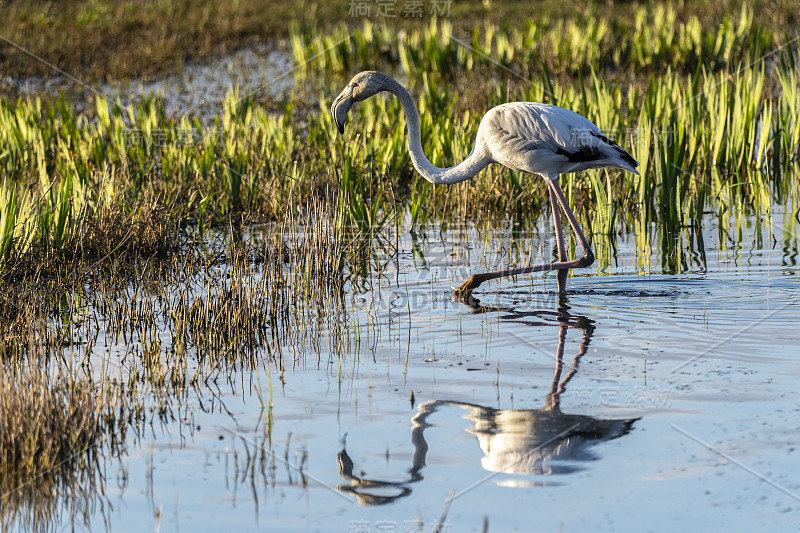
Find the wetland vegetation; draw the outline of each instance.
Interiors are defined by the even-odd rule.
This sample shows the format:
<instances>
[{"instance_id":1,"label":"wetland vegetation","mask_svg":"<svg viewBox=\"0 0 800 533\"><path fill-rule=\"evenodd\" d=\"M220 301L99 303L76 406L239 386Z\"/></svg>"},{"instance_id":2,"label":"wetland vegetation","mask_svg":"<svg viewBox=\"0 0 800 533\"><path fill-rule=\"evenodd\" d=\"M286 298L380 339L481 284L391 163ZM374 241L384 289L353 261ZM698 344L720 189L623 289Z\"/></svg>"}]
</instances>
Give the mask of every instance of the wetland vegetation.
<instances>
[{"instance_id":1,"label":"wetland vegetation","mask_svg":"<svg viewBox=\"0 0 800 533\"><path fill-rule=\"evenodd\" d=\"M109 473L131 447L169 427L190 435L200 430L199 412L226 412L219 387L257 398L260 412L241 479L268 479L279 458L272 442L274 396L292 370L321 362L343 383L360 355L376 349L383 334L400 335L403 318L358 308L370 293L377 309L392 308L404 293L410 332L412 289L399 278L401 254L425 265L427 248L448 234L441 264L460 273L477 266L526 265L537 254L554 255L553 245L531 231L549 214L546 189L539 179L496 166L462 185L433 187L414 173L407 151L403 111L397 100L377 98L362 103L344 137L339 135L328 111L331 99L354 72L377 68L402 78L418 101L425 152L434 164L447 167L468 155L484 110L517 99L552 103L584 114L640 162L640 177L606 169L562 176L562 188L597 252L599 274L618 264L617 239L633 234L632 273L679 273L706 268L702 225L713 219L719 247L752 236L754 249L781 242L794 262L800 207L800 35L796 30L798 4L736 3L696 10L696 2L575 7L567 1L530 20L526 2L453 4L453 18L394 21L348 17L346 4L309 5L291 16L284 4L253 0L225 6L188 2L7 3L0 35L20 46L0 45L0 66L17 76L54 75L31 51L84 80L162 73L188 58L203 59L268 35L288 41L296 67L290 72L295 89L274 100L254 88L232 86L213 117L167 115L164 95L145 95L133 102L100 94L54 97L16 93L0 100L0 518L3 527L48 530L66 522L90 522L106 514ZM122 54L132 35L150 44L143 54ZM126 485L127 473L120 466L115 483ZM348 482L360 480L349 465ZM304 457L297 467L305 484ZM784 234L772 230L777 217Z\"/></svg>"}]
</instances>

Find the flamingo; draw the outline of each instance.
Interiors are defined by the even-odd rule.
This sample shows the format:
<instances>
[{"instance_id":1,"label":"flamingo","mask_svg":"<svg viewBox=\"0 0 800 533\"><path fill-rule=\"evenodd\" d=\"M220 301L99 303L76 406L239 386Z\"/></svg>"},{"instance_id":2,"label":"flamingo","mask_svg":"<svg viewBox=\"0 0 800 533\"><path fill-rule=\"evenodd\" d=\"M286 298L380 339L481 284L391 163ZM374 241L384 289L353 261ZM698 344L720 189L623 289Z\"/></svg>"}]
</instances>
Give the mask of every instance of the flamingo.
<instances>
[{"instance_id":1,"label":"flamingo","mask_svg":"<svg viewBox=\"0 0 800 533\"><path fill-rule=\"evenodd\" d=\"M453 292L464 298L485 281L534 272L557 270L558 294L565 294L568 270L575 268L585 268L594 263L594 254L557 181L560 174L578 172L593 168L610 167L623 169L638 175L638 162L621 147L606 137L597 126L584 117L570 110L552 105L532 102L515 102L502 104L490 109L481 120L473 149L464 161L453 167L439 168L432 164L422 151L419 116L414 100L402 85L386 74L374 71L364 71L354 76L331 105L331 112L339 132L344 133L345 120L352 105L383 91L391 92L400 100L405 112L409 138L408 147L414 168L428 181L435 184L454 184L470 179L492 163L498 163L511 169L539 175L544 178L549 191L559 258L556 262L494 272L473 274ZM563 211L583 251L583 256L568 260L563 235L559 206Z\"/></svg>"}]
</instances>

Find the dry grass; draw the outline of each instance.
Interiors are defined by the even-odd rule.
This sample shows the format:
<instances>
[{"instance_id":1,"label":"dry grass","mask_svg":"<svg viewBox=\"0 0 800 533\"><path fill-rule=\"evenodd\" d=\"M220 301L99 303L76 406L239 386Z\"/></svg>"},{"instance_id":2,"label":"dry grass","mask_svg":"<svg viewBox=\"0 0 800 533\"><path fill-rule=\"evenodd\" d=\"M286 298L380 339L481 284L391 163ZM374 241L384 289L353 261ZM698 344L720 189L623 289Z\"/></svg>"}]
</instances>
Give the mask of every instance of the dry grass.
<instances>
[{"instance_id":1,"label":"dry grass","mask_svg":"<svg viewBox=\"0 0 800 533\"><path fill-rule=\"evenodd\" d=\"M191 60L198 60L242 46L254 40L269 41L285 33L284 21L298 14L297 6L272 0L249 0L241 2L214 2L206 0L129 0L118 2L109 0L37 2L5 2L0 30L0 35L20 45L74 76L91 80L105 80L162 73ZM4 41L0 55L0 70L19 76L52 76L58 73ZM329 7L316 10L320 15L330 16L333 10Z\"/></svg>"},{"instance_id":2,"label":"dry grass","mask_svg":"<svg viewBox=\"0 0 800 533\"><path fill-rule=\"evenodd\" d=\"M51 530L61 521L61 509L69 509L68 517L88 519L96 511L95 504L103 492L102 464L110 456L118 455L124 432L118 434L110 421L123 414L124 407L117 408L116 388L107 382L97 383L89 379L70 376L68 365L55 364L42 352L41 337L47 337L40 320L34 320L29 330L29 354L23 359L1 361L0 366L0 522L3 529L14 524L25 530Z\"/></svg>"}]
</instances>

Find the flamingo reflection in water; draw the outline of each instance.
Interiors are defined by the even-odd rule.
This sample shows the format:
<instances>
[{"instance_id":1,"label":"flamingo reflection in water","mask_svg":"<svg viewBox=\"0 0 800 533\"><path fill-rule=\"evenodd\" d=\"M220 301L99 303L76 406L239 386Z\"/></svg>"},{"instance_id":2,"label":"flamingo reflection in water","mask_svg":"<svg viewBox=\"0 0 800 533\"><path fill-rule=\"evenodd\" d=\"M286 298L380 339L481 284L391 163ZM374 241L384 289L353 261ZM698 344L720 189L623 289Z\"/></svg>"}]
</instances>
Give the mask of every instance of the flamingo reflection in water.
<instances>
[{"instance_id":1,"label":"flamingo reflection in water","mask_svg":"<svg viewBox=\"0 0 800 533\"><path fill-rule=\"evenodd\" d=\"M428 418L442 407L453 406L466 410L465 418L472 423L467 431L476 437L484 455L480 462L486 471L506 474L537 475L566 474L579 469L578 462L597 459L591 450L594 445L626 435L637 419L602 419L584 415L567 414L561 411L560 398L569 382L577 373L580 359L587 351L595 327L593 321L585 317L571 314L563 303L559 311L519 311L514 309L480 305L479 300L469 299L475 313L499 311L503 320L537 327L557 325L559 330L555 374L543 409L498 409L460 401L434 400L422 403L413 419L411 440L415 450L411 466L404 480L369 479L365 474L356 475L355 466L344 445L338 456L340 475L348 482L336 486L339 490L356 496L362 505L380 505L389 503L412 493L411 485L422 480L428 449L424 433L429 426ZM578 352L573 358L570 370L561 378L564 370L563 357L567 334L570 329L581 330L582 336ZM502 484L508 486L543 484L532 479L503 479Z\"/></svg>"}]
</instances>

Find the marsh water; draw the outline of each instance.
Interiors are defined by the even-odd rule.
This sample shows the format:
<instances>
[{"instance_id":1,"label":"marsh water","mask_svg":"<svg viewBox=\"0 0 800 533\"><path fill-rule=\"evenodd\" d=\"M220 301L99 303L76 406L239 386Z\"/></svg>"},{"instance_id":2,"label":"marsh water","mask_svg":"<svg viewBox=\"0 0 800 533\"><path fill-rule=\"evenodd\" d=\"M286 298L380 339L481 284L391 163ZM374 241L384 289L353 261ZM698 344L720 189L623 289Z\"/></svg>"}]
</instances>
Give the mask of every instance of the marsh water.
<instances>
[{"instance_id":1,"label":"marsh water","mask_svg":"<svg viewBox=\"0 0 800 533\"><path fill-rule=\"evenodd\" d=\"M402 230L375 249L370 275L348 285L339 308L293 340L282 340L281 356L255 349L252 365L230 365L171 392L156 388L140 392L148 413L122 457L105 459L101 487L76 514L65 502L52 518L54 526L117 531L217 531L221 530L326 531L483 531L557 531L796 530L800 517L800 392L800 287L797 262L799 226L793 213L778 209L770 217L740 217L735 224L707 215L699 231L686 229L672 235L624 233L612 239L594 237L599 264L570 276L566 298L556 296L554 275L536 275L484 285L466 302L454 300L450 289L470 273L551 257L554 244L547 219L535 225L504 221L491 227L433 225L415 237ZM94 342L95 367L127 376L140 339L103 333ZM156 323L164 351L170 352L170 322ZM189 345L185 358L191 370L203 356ZM242 238L253 239L271 228L252 228ZM87 314L103 318L90 300ZM183 291L185 279L165 291ZM225 262L215 266L224 280Z\"/></svg>"},{"instance_id":2,"label":"marsh water","mask_svg":"<svg viewBox=\"0 0 800 533\"><path fill-rule=\"evenodd\" d=\"M57 74L49 78L0 76L0 89L30 95L46 95L57 98L66 93L79 109L91 106L96 95L102 95L110 99L119 99L124 106L134 103L144 95L156 94L163 100L165 113L170 117L195 116L206 122L212 122L224 102L225 95L235 87L239 97L273 98L279 101L288 92L297 92L302 87L296 87L291 55L285 41L276 41L266 44L257 44L226 54L222 54L206 62L188 63L174 72L159 77L141 78L90 85L84 84L78 85L72 80Z\"/></svg>"}]
</instances>

